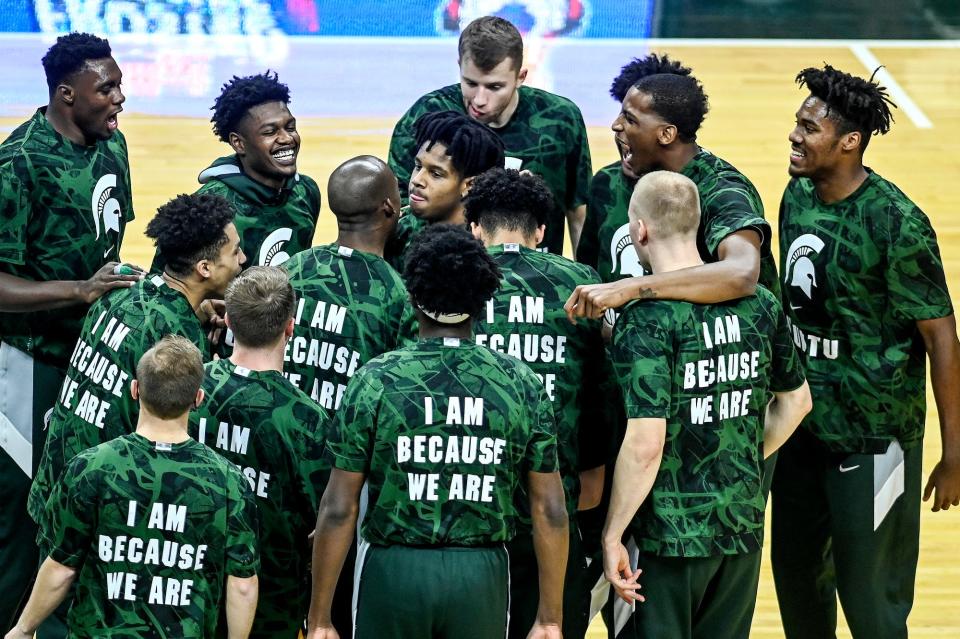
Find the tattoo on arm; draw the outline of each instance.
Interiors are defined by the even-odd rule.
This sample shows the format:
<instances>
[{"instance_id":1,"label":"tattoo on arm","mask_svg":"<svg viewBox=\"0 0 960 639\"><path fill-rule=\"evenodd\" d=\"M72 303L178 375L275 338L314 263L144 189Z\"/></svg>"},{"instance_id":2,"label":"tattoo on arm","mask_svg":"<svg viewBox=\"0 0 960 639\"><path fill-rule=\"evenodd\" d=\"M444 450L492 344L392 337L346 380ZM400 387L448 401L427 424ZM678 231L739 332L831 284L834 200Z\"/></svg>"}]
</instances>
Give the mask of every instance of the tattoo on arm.
<instances>
[{"instance_id":1,"label":"tattoo on arm","mask_svg":"<svg viewBox=\"0 0 960 639\"><path fill-rule=\"evenodd\" d=\"M643 300L648 299L653 299L657 297L657 294L654 289L641 287L639 290L639 299Z\"/></svg>"}]
</instances>

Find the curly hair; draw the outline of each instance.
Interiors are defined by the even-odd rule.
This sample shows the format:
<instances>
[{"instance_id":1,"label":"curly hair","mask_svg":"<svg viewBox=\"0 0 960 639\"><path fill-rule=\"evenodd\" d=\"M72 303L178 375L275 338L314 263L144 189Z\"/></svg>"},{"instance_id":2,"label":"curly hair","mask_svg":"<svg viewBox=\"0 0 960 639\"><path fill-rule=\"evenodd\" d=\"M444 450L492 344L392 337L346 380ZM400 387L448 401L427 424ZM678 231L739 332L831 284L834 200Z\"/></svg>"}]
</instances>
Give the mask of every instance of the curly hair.
<instances>
[{"instance_id":1,"label":"curly hair","mask_svg":"<svg viewBox=\"0 0 960 639\"><path fill-rule=\"evenodd\" d=\"M234 210L228 201L220 195L200 194L180 194L159 208L155 217L148 223L145 235L152 239L166 265L166 271L183 276L188 275L196 262L205 259L214 261L227 240L224 228L234 220Z\"/></svg>"},{"instance_id":2,"label":"curly hair","mask_svg":"<svg viewBox=\"0 0 960 639\"><path fill-rule=\"evenodd\" d=\"M473 318L477 317L500 285L500 272L496 264L481 242L473 237L463 226L451 224L435 224L427 227L415 237L408 251L403 270L403 278L413 302L422 309L433 313L452 314L467 313Z\"/></svg>"},{"instance_id":3,"label":"curly hair","mask_svg":"<svg viewBox=\"0 0 960 639\"><path fill-rule=\"evenodd\" d=\"M504 164L504 146L502 140L491 128L455 111L438 111L424 114L415 121L414 128L417 150L427 143L426 151L438 143L444 146L454 168L462 178L473 177L487 170Z\"/></svg>"},{"instance_id":4,"label":"curly hair","mask_svg":"<svg viewBox=\"0 0 960 639\"><path fill-rule=\"evenodd\" d=\"M843 72L825 63L824 69L807 68L798 73L795 80L802 89L805 85L813 96L823 101L828 106L828 116L837 122L839 136L856 130L862 134L861 149L865 150L872 134L885 135L890 129L893 119L890 107L898 108L888 96L887 89L873 80L880 67L877 68L868 80Z\"/></svg>"},{"instance_id":5,"label":"curly hair","mask_svg":"<svg viewBox=\"0 0 960 639\"><path fill-rule=\"evenodd\" d=\"M210 109L214 111L211 120L214 132L221 141L228 142L230 133L235 132L237 125L250 109L261 104L278 101L288 105L290 101L290 92L287 85L279 82L276 72L265 71L265 73L243 77L235 76L223 86L221 92Z\"/></svg>"},{"instance_id":6,"label":"curly hair","mask_svg":"<svg viewBox=\"0 0 960 639\"><path fill-rule=\"evenodd\" d=\"M484 228L492 232L499 230L520 231L526 236L533 234L539 226L545 225L556 205L552 194L543 179L535 175L511 169L496 168L485 172L476 178L464 203L466 220L471 223L481 224Z\"/></svg>"},{"instance_id":7,"label":"curly hair","mask_svg":"<svg viewBox=\"0 0 960 639\"><path fill-rule=\"evenodd\" d=\"M709 109L708 99L700 82L690 75L654 74L640 79L634 86L640 91L651 97L651 109L663 119L677 127L679 139L685 143L695 142L698 131Z\"/></svg>"},{"instance_id":8,"label":"curly hair","mask_svg":"<svg viewBox=\"0 0 960 639\"><path fill-rule=\"evenodd\" d=\"M91 34L74 32L57 38L56 42L46 53L41 60L45 73L50 96L52 96L59 84L82 69L88 61L111 57L112 51L108 41Z\"/></svg>"},{"instance_id":9,"label":"curly hair","mask_svg":"<svg viewBox=\"0 0 960 639\"><path fill-rule=\"evenodd\" d=\"M691 68L683 66L679 61L671 60L667 54L661 56L655 53L651 53L643 58L633 58L632 61L622 67L620 73L613 81L609 92L612 98L621 103L628 91L641 79L648 76L658 74L666 74L686 76L691 75Z\"/></svg>"}]
</instances>

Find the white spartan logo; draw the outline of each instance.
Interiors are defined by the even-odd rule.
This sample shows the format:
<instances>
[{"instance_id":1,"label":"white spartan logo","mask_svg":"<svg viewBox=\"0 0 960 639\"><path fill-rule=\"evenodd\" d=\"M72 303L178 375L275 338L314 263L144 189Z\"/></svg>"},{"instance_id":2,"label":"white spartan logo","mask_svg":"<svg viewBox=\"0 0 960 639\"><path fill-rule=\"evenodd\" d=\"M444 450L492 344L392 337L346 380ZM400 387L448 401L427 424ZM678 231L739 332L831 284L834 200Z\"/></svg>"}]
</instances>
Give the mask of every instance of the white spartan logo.
<instances>
[{"instance_id":1,"label":"white spartan logo","mask_svg":"<svg viewBox=\"0 0 960 639\"><path fill-rule=\"evenodd\" d=\"M120 204L111 194L117 183L117 176L113 174L106 174L99 179L93 191L91 199L91 205L97 239L100 237L101 229L100 221L103 220L103 233L112 230L119 233L120 229Z\"/></svg>"},{"instance_id":2,"label":"white spartan logo","mask_svg":"<svg viewBox=\"0 0 960 639\"><path fill-rule=\"evenodd\" d=\"M282 250L284 246L292 237L292 229L287 227L283 227L275 230L265 239L261 245L258 256L258 265L265 266L278 266L289 260L290 256L288 253Z\"/></svg>"},{"instance_id":3,"label":"white spartan logo","mask_svg":"<svg viewBox=\"0 0 960 639\"><path fill-rule=\"evenodd\" d=\"M611 263L611 273L630 276L643 276L645 273L630 237L629 224L623 224L615 233L610 243Z\"/></svg>"},{"instance_id":4,"label":"white spartan logo","mask_svg":"<svg viewBox=\"0 0 960 639\"><path fill-rule=\"evenodd\" d=\"M815 266L810 256L821 252L825 245L824 241L812 234L804 234L793 241L788 250L788 260L784 275L784 283L798 287L803 291L807 298L812 300L812 291L818 284L816 279Z\"/></svg>"}]
</instances>

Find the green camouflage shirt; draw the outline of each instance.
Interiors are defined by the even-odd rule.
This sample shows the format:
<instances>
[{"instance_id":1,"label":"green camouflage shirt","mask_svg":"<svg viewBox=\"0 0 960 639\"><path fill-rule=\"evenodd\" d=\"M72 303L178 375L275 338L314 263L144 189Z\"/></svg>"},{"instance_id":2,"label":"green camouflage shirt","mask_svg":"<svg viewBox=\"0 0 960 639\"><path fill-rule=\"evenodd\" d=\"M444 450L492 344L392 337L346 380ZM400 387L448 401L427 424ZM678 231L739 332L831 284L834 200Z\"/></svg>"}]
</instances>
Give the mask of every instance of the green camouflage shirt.
<instances>
[{"instance_id":1,"label":"green camouflage shirt","mask_svg":"<svg viewBox=\"0 0 960 639\"><path fill-rule=\"evenodd\" d=\"M805 354L814 407L802 424L831 449L842 452L883 453L894 438L906 449L922 442L925 420L925 348L915 321L949 316L953 312L936 238L927 216L894 185L871 171L863 184L845 200L828 205L820 201L810 179L792 179L784 192L780 213L780 253L784 301L797 348Z\"/></svg>"},{"instance_id":2,"label":"green camouflage shirt","mask_svg":"<svg viewBox=\"0 0 960 639\"><path fill-rule=\"evenodd\" d=\"M758 551L762 543L765 500L761 486L764 465L762 451L764 415L772 392L785 392L799 387L805 379L781 307L775 296L761 286L753 296L711 306L664 300L637 302L628 305L615 327L611 350L615 372L623 390L627 418L666 418L666 436L663 456L652 491L633 519L632 529L642 550L662 556L701 557Z\"/></svg>"},{"instance_id":3,"label":"green camouflage shirt","mask_svg":"<svg viewBox=\"0 0 960 639\"><path fill-rule=\"evenodd\" d=\"M45 109L40 109L26 122L14 130L0 149L0 271L33 281L88 280L107 262L118 259L126 223L134 218L126 142L119 130L109 139L88 147L73 143L57 133L44 117ZM80 304L56 310L22 313L0 313L0 339L52 366L65 370L69 356L79 334L88 306Z\"/></svg>"},{"instance_id":4,"label":"green camouflage shirt","mask_svg":"<svg viewBox=\"0 0 960 639\"><path fill-rule=\"evenodd\" d=\"M547 232L542 245L555 253L561 253L563 249L565 211L575 208L586 202L588 186L592 170L585 126L579 109L572 101L539 89L523 86L519 90L519 101L516 111L505 126L493 129L502 138L507 156L506 167L528 170L544 179L554 196L557 206L554 216L547 224ZM461 88L458 82L424 95L400 119L394 129L389 150L389 164L399 180L402 196L406 202L408 185L416 156L414 123L423 113L450 110L466 114Z\"/></svg>"},{"instance_id":5,"label":"green camouflage shirt","mask_svg":"<svg viewBox=\"0 0 960 639\"><path fill-rule=\"evenodd\" d=\"M39 537L41 549L56 561L79 570L75 597L68 617L69 637L180 638L213 637L224 596L226 576L245 578L255 575L259 569L256 502L241 473L210 449L193 440L175 444L156 443L133 432L91 448L72 459L50 497Z\"/></svg>"},{"instance_id":6,"label":"green camouflage shirt","mask_svg":"<svg viewBox=\"0 0 960 639\"><path fill-rule=\"evenodd\" d=\"M401 208L401 215L393 233L387 242L384 249L384 259L399 273L403 273L405 254L413 239L421 230L427 226L427 222L413 214L408 206Z\"/></svg>"},{"instance_id":7,"label":"green camouflage shirt","mask_svg":"<svg viewBox=\"0 0 960 639\"><path fill-rule=\"evenodd\" d=\"M612 430L603 410L605 403L599 391L602 380L609 375L599 321L585 320L571 325L562 307L577 285L599 283L599 278L592 269L557 255L541 252L515 244L504 244L488 248L501 270L502 279L500 287L475 325L475 342L516 358L527 364L541 380L553 407L557 425L558 456L570 513L575 512L579 489L579 471L603 465L607 460Z\"/></svg>"},{"instance_id":8,"label":"green camouflage shirt","mask_svg":"<svg viewBox=\"0 0 960 639\"><path fill-rule=\"evenodd\" d=\"M468 546L507 541L514 536L517 516L513 499L528 472L552 473L557 470L556 436L552 408L538 377L523 362L456 338L432 338L378 357L363 367L351 381L328 444L337 469L365 474L370 498L360 534L371 544L392 545Z\"/></svg>"},{"instance_id":9,"label":"green camouflage shirt","mask_svg":"<svg viewBox=\"0 0 960 639\"><path fill-rule=\"evenodd\" d=\"M239 467L257 497L260 515L261 569L259 574L260 594L251 637L296 639L309 608L311 544L307 538L315 526L319 502L329 474L329 464L323 461L324 444L330 424L330 415L276 371L251 371L224 359L206 364L203 386L206 397L199 408L190 414L190 434Z\"/></svg>"},{"instance_id":10,"label":"green camouflage shirt","mask_svg":"<svg viewBox=\"0 0 960 639\"><path fill-rule=\"evenodd\" d=\"M265 186L247 176L243 172L236 155L220 158L200 174L199 180L202 185L197 193L223 196L233 206L236 215L234 222L241 241L241 247L247 256L245 266L280 266L292 255L311 248L319 214L321 199L319 188L313 179L299 173L287 180L283 188L278 191ZM158 252L151 270L159 272L163 270L164 263Z\"/></svg>"},{"instance_id":11,"label":"green camouflage shirt","mask_svg":"<svg viewBox=\"0 0 960 639\"><path fill-rule=\"evenodd\" d=\"M764 218L761 198L752 183L735 167L702 148L698 153L680 172L696 184L700 193L701 220L698 232L698 248L701 258L708 263L718 261L717 251L721 241L731 234L744 229L752 229L761 234L762 241L759 283L779 296L779 284L774 261L770 251L771 228ZM628 227L628 207L634 184L623 176L620 161L605 167L597 173L591 186L586 222L577 255L577 260L595 267L604 283L644 273L630 239Z\"/></svg>"},{"instance_id":12,"label":"green camouflage shirt","mask_svg":"<svg viewBox=\"0 0 960 639\"><path fill-rule=\"evenodd\" d=\"M412 313L405 288L398 275L384 259L371 254L332 244L316 247L293 256L285 265L298 298L294 334L286 348L284 372L292 382L322 406L332 412L339 407L348 381L360 366L376 356L396 348L400 344L402 325L411 321Z\"/></svg>"},{"instance_id":13,"label":"green camouflage shirt","mask_svg":"<svg viewBox=\"0 0 960 639\"><path fill-rule=\"evenodd\" d=\"M49 419L47 436L39 467L30 491L28 510L38 523L45 503L68 461L83 450L135 430L139 408L129 391L139 358L165 335L172 334L187 337L199 348L205 360L209 358L209 349L205 331L185 296L166 285L160 276L153 275L127 289L117 289L100 298L91 307L69 361L69 367L56 404Z\"/></svg>"}]
</instances>

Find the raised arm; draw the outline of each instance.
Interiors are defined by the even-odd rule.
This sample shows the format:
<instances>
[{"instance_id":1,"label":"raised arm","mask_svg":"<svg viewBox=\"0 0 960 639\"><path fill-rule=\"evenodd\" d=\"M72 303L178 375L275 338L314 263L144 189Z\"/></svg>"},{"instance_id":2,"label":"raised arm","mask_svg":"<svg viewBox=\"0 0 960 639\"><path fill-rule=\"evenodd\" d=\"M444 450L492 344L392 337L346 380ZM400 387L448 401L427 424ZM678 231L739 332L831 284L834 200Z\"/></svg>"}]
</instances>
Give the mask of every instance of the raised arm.
<instances>
[{"instance_id":1,"label":"raised arm","mask_svg":"<svg viewBox=\"0 0 960 639\"><path fill-rule=\"evenodd\" d=\"M579 317L599 318L608 308L618 308L635 299L665 299L682 300L702 304L718 303L754 294L760 273L761 245L762 239L758 231L744 228L727 236L719 243L717 251L718 261L685 269L625 279L603 284L578 286L566 303L564 309L572 322Z\"/></svg>"},{"instance_id":2,"label":"raised arm","mask_svg":"<svg viewBox=\"0 0 960 639\"><path fill-rule=\"evenodd\" d=\"M81 304L90 304L107 292L116 288L130 287L142 278L142 273L127 275L114 274L114 269L119 263L109 262L99 269L89 280L78 280L35 281L22 278L6 273L0 273L0 312L29 312L56 309Z\"/></svg>"}]
</instances>

